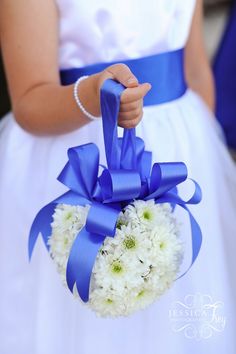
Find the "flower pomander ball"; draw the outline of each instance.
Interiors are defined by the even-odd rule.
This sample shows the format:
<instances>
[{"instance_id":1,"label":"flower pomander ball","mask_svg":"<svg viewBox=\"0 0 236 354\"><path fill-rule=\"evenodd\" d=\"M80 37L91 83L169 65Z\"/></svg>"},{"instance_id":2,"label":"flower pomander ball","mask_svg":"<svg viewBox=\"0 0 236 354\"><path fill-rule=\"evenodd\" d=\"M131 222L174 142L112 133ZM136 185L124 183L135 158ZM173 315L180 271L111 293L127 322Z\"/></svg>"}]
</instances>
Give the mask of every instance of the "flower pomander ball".
<instances>
[{"instance_id":1,"label":"flower pomander ball","mask_svg":"<svg viewBox=\"0 0 236 354\"><path fill-rule=\"evenodd\" d=\"M135 200L120 213L116 227L116 233L114 237L106 237L101 248L98 253L91 277L89 301L87 305L100 316L107 317L125 316L144 308L159 298L173 283L177 276L183 257L183 245L179 237L179 231L170 204L155 204L154 200L145 201L141 200ZM75 206L60 204L56 208L53 216L52 233L48 242L52 259L55 263L65 285L66 285L66 268L71 247L76 237L85 224L90 206ZM74 286L73 295L79 298L76 287Z\"/></svg>"}]
</instances>

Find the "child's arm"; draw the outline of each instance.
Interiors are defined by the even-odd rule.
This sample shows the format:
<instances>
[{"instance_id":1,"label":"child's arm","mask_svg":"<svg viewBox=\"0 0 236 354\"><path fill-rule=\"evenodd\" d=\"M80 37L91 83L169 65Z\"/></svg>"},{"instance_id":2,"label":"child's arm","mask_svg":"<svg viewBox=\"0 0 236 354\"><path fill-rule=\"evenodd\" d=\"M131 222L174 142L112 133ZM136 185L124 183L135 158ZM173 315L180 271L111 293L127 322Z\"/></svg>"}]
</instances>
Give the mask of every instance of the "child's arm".
<instances>
[{"instance_id":1,"label":"child's arm","mask_svg":"<svg viewBox=\"0 0 236 354\"><path fill-rule=\"evenodd\" d=\"M89 122L77 106L73 97L73 85L61 87L59 80L58 63L58 15L57 8L53 0L0 0L0 34L1 44L13 110L17 121L23 128L35 134L57 134L71 131ZM82 81L79 86L79 97L85 108L94 115L100 115L99 94L99 88L105 79L111 77L124 84L128 89L122 94L119 121L119 125L127 128L136 126L142 117L142 99L150 88L149 84L139 85L137 81L126 65L117 64L98 74L92 75L87 79ZM127 82L131 78L133 82Z\"/></svg>"},{"instance_id":2,"label":"child's arm","mask_svg":"<svg viewBox=\"0 0 236 354\"><path fill-rule=\"evenodd\" d=\"M205 101L211 110L214 111L215 105L214 83L212 74L204 45L202 30L202 11L203 7L202 0L197 0L195 11L192 23L189 37L186 48L186 66L185 64L186 72L186 76L189 87L198 93Z\"/></svg>"}]
</instances>

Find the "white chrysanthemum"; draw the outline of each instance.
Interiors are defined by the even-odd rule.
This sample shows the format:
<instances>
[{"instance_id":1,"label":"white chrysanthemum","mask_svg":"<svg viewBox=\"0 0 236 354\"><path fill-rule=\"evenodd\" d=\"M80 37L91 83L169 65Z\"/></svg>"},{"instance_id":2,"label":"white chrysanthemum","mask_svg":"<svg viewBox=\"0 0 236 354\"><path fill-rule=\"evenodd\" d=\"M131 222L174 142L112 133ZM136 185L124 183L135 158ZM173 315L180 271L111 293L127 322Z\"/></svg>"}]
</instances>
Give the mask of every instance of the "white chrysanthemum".
<instances>
[{"instance_id":1,"label":"white chrysanthemum","mask_svg":"<svg viewBox=\"0 0 236 354\"><path fill-rule=\"evenodd\" d=\"M81 228L85 223L87 215L89 208L89 206L84 207L80 206L76 206L61 204L60 203L57 207L53 216L53 221L52 225L53 229L55 229L60 233L74 229Z\"/></svg>"},{"instance_id":2,"label":"white chrysanthemum","mask_svg":"<svg viewBox=\"0 0 236 354\"><path fill-rule=\"evenodd\" d=\"M127 309L128 314L145 308L155 301L158 297L155 291L147 284L143 284L141 287L133 289L132 290L129 297L129 301L130 303L128 311Z\"/></svg>"},{"instance_id":3,"label":"white chrysanthemum","mask_svg":"<svg viewBox=\"0 0 236 354\"><path fill-rule=\"evenodd\" d=\"M178 235L178 229L170 204L155 204L154 200L145 201L137 200L127 206L120 214L118 219L115 237L107 237L98 253L92 274L90 285L90 296L88 304L99 316L125 316L146 307L161 296L172 284L176 277L183 257L183 247ZM85 224L89 207L73 206L60 204L57 207L53 216L52 234L49 240L50 253L62 277L64 285L66 283L66 266L73 241ZM74 286L74 296L78 297L77 290Z\"/></svg>"},{"instance_id":4,"label":"white chrysanthemum","mask_svg":"<svg viewBox=\"0 0 236 354\"><path fill-rule=\"evenodd\" d=\"M171 213L171 209L169 205L165 203L166 204L155 204L154 199L146 201L140 200L135 201L127 207L124 213L126 221L128 219L130 223L144 229L149 230L153 228L153 226L157 225L167 219Z\"/></svg>"},{"instance_id":5,"label":"white chrysanthemum","mask_svg":"<svg viewBox=\"0 0 236 354\"><path fill-rule=\"evenodd\" d=\"M94 279L97 287L102 287L107 289L110 288L116 288L118 293L122 295L122 293L129 282L131 269L132 269L126 259L121 257L117 258L110 254L105 256L99 256L94 267L93 272Z\"/></svg>"},{"instance_id":6,"label":"white chrysanthemum","mask_svg":"<svg viewBox=\"0 0 236 354\"><path fill-rule=\"evenodd\" d=\"M182 259L182 255L183 245L175 231L174 226L170 224L169 225L163 224L159 226L155 226L151 232L150 236L152 241L153 247L153 259L156 258L157 260L156 265L161 265L166 266L170 268L170 265L176 269L179 267L180 260Z\"/></svg>"},{"instance_id":7,"label":"white chrysanthemum","mask_svg":"<svg viewBox=\"0 0 236 354\"><path fill-rule=\"evenodd\" d=\"M122 313L126 313L126 307L124 302L124 298L113 291L113 290L101 288L98 288L90 292L90 300L91 307L95 310L98 315L105 317L109 316L110 317L114 317L118 316Z\"/></svg>"},{"instance_id":8,"label":"white chrysanthemum","mask_svg":"<svg viewBox=\"0 0 236 354\"><path fill-rule=\"evenodd\" d=\"M113 239L107 238L105 241L105 246L108 244L115 245L116 248L115 253L120 254L118 253L127 254L128 259L132 259L132 257L143 259L146 254L146 250L152 248L152 242L149 237L147 237L146 233L137 226L132 224L131 222L126 225L121 225L120 228L117 228L116 235Z\"/></svg>"},{"instance_id":9,"label":"white chrysanthemum","mask_svg":"<svg viewBox=\"0 0 236 354\"><path fill-rule=\"evenodd\" d=\"M55 210L53 217L52 228L52 234L48 241L48 244L50 248L50 253L52 257L57 265L58 272L61 274L64 284L66 284L66 268L69 255L71 247L76 236L83 227L85 223L89 208L89 206L84 207L80 206L74 206L62 204L59 204Z\"/></svg>"}]
</instances>

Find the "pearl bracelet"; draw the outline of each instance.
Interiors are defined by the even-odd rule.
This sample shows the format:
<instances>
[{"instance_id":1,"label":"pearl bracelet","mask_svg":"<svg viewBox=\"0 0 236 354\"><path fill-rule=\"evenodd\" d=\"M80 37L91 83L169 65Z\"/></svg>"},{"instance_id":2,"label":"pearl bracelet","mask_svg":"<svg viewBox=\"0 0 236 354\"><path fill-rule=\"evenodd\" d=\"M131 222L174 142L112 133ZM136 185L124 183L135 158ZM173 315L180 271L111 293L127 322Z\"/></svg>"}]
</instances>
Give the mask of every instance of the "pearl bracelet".
<instances>
[{"instance_id":1,"label":"pearl bracelet","mask_svg":"<svg viewBox=\"0 0 236 354\"><path fill-rule=\"evenodd\" d=\"M78 78L74 85L74 98L78 106L83 113L91 120L97 120L101 118L100 116L94 116L87 111L82 104L79 98L78 93L78 87L81 81L89 77L87 76L83 76Z\"/></svg>"}]
</instances>

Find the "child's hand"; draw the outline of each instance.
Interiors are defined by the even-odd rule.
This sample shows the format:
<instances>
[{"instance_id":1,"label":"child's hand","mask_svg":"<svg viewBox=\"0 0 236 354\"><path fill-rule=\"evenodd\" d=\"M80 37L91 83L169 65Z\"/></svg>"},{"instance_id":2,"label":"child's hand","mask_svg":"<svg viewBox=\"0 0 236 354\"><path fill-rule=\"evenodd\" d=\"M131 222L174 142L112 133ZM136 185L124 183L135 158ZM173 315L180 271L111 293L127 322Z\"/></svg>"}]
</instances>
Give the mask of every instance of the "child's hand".
<instances>
[{"instance_id":1,"label":"child's hand","mask_svg":"<svg viewBox=\"0 0 236 354\"><path fill-rule=\"evenodd\" d=\"M118 125L124 128L132 128L138 125L143 115L143 98L151 88L151 85L148 83L139 84L137 79L130 70L128 66L124 64L115 64L110 66L100 73L98 75L98 90L97 90L99 98L100 94L100 88L105 80L109 78L113 79L119 82L124 85L128 89L125 89L121 96L121 101L119 114L118 121Z\"/></svg>"}]
</instances>

